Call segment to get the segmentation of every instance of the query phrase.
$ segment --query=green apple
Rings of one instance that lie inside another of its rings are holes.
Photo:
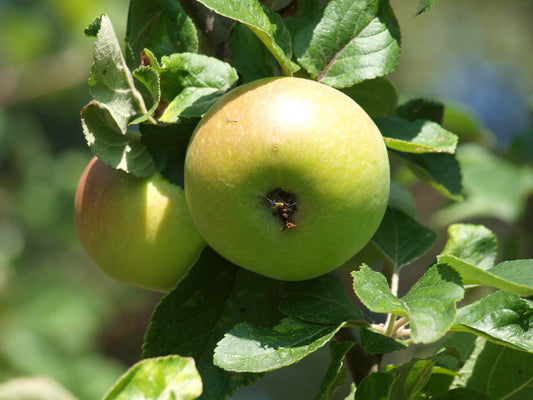
[[[238,87],[219,100],[201,120],[191,139],[185,161],[185,188],[187,201],[194,223],[208,244],[224,257],[240,266],[268,277],[284,280],[305,280],[329,272],[348,260],[367,244],[379,226],[387,205],[390,178],[388,157],[383,138],[370,117],[351,99],[335,89],[310,80],[286,77],[264,79]]]
[[[78,235],[83,246],[93,261],[106,273],[117,280],[156,291],[169,291],[186,275],[206,244],[192,222],[186,203],[183,189],[169,182],[159,175],[147,178],[138,178],[108,166],[95,157],[90,162],[81,176],[75,198],[75,218]]]

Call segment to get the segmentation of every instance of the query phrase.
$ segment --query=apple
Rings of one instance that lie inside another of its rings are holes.
[[[147,178],[138,178],[107,165],[95,157],[90,162],[83,173],[79,182],[75,198],[75,218],[78,235],[83,246],[90,257],[105,273],[120,281],[145,288],[164,292],[170,290],[186,275],[206,244],[192,222],[186,203],[183,189],[158,175]]]
[[[389,194],[390,173],[386,147],[379,130],[365,111],[346,95],[328,86],[306,79],[286,77],[259,80],[236,88],[219,100],[203,117],[192,136],[185,159],[185,193],[193,221],[208,244],[224,257],[242,267],[271,278],[283,280],[305,280],[327,273],[347,261],[366,245],[377,229],[384,215]]]

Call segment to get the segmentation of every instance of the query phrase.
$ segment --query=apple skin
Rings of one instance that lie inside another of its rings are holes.
[[[388,155],[382,136],[370,117],[349,97],[330,87],[310,80],[286,77],[262,79],[236,88],[219,100],[201,120],[191,139],[185,161],[185,184],[186,198],[194,223],[208,244],[224,257],[241,267],[271,278],[283,280],[305,280],[327,273],[347,261],[366,245],[377,229],[384,215],[388,199],[390,178]],[[282,218],[272,192],[280,189],[289,195],[295,204],[291,218]]]
[[[205,242],[193,224],[186,204],[184,192],[182,188],[169,182],[159,175],[146,178],[138,178],[109,166],[95,157],[87,166],[80,179],[75,198],[75,218],[78,235],[83,246],[94,263],[110,276],[120,281],[153,290],[165,292],[170,290],[185,276],[200,254]]]

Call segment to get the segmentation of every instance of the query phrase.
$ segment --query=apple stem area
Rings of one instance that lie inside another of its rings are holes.
[[[295,195],[282,189],[278,188],[269,192],[264,196],[266,200],[266,206],[272,210],[272,214],[278,217],[281,223],[281,230],[282,232],[286,230],[295,228],[294,215],[297,209],[297,203]]]

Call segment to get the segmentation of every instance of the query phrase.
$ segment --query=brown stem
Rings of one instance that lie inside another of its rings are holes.
[[[357,340],[353,331],[351,328],[343,328],[335,335],[335,339],[340,342],[349,341],[355,342],[355,345],[350,349],[345,358],[345,364],[349,371],[356,386],[367,376],[374,372],[377,372],[383,355],[381,354],[369,354],[364,351]]]

